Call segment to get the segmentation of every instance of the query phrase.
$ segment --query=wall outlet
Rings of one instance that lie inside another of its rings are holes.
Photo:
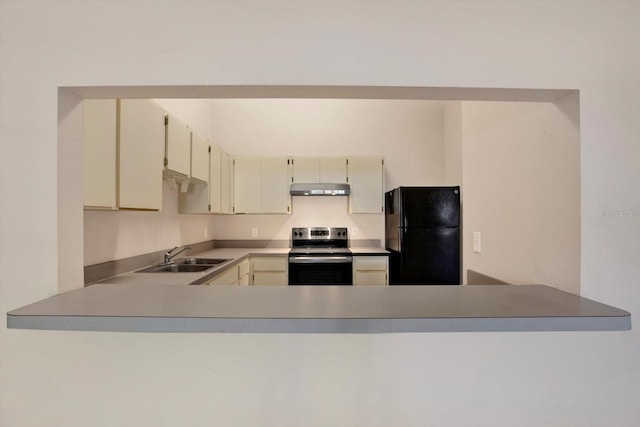
[[[258,237],[258,228],[256,227],[252,227],[251,230],[251,237]]]
[[[203,236],[205,239],[208,238],[208,228],[205,227],[203,232]]]
[[[481,232],[473,232],[473,251],[477,253],[481,253]]]
[[[358,228],[354,227],[351,230],[351,235],[353,236],[357,236],[358,234]]]

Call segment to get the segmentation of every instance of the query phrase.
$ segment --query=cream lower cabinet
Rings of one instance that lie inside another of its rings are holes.
[[[231,286],[240,285],[245,286],[249,284],[249,280],[250,264],[248,258],[229,268],[217,276],[207,284],[209,285],[218,286]]]
[[[388,256],[353,256],[353,284],[357,286],[381,286],[388,285]]]
[[[250,280],[250,263],[249,259],[242,261],[238,266],[238,278],[237,285],[244,286],[249,285]]]
[[[280,285],[284,286],[288,285],[288,255],[283,255],[281,256],[253,256],[250,258],[251,266],[251,276],[250,285]]]

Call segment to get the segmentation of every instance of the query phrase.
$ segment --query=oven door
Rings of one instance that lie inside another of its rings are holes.
[[[326,255],[322,256],[314,255],[289,255],[289,285],[352,285],[352,276],[353,272],[352,265],[352,256],[348,255]]]

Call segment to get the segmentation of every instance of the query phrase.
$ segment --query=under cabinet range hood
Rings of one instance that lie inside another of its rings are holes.
[[[349,184],[339,183],[295,183],[290,185],[290,194],[293,196],[348,196],[350,193],[350,188]]]

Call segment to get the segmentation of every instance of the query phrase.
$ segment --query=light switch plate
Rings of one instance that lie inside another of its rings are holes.
[[[477,253],[481,253],[481,233],[479,232],[473,232],[473,251]]]

